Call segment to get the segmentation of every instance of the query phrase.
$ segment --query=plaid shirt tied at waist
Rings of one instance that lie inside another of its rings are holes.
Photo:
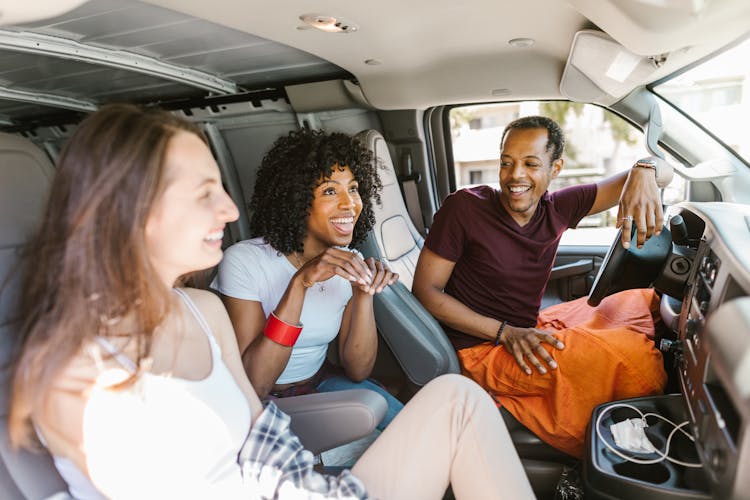
[[[313,470],[314,456],[310,451],[304,449],[300,441],[290,430],[290,417],[284,413],[271,400],[266,406],[253,425],[238,455],[238,462],[241,468],[244,485],[263,499],[322,499],[326,498],[347,499],[365,499],[369,498],[362,482],[346,469],[337,476],[323,475]]]

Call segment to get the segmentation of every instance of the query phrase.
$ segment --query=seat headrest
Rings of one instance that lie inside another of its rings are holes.
[[[355,137],[366,147],[372,152],[375,157],[379,174],[384,190],[389,186],[394,186],[398,189],[398,181],[387,143],[381,133],[376,130],[370,129],[358,133]]]
[[[391,156],[388,145],[381,133],[375,130],[366,130],[357,134],[357,139],[373,152],[383,187],[380,195],[381,203],[372,205],[375,221],[371,234],[372,241],[366,242],[362,247],[368,251],[366,255],[387,259],[392,269],[399,273],[399,280],[410,289],[416,264],[423,241],[423,237],[415,227],[405,203],[398,177]]]
[[[50,161],[41,150],[28,140],[19,136],[0,133],[0,249],[22,244],[41,219],[54,171]]]

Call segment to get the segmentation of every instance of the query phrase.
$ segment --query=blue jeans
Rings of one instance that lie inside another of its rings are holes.
[[[321,382],[317,387],[318,392],[332,392],[353,389],[367,389],[377,392],[385,398],[388,406],[386,413],[383,419],[376,428],[381,431],[387,427],[404,405],[400,401],[379,385],[368,379],[358,383],[351,380],[344,376],[334,376]]]

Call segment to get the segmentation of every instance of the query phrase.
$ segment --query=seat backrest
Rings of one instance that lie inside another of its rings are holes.
[[[3,499],[37,499],[46,498],[56,493],[67,491],[67,486],[57,472],[49,455],[43,452],[33,453],[23,450],[11,450],[8,440],[7,425],[10,373],[9,365],[18,333],[11,322],[19,286],[18,255],[28,237],[41,220],[53,174],[53,167],[44,153],[31,142],[19,136],[0,133],[0,459],[0,489]]]
[[[410,290],[412,286],[414,273],[424,239],[412,222],[402,195],[397,174],[395,170],[387,144],[380,132],[373,130],[366,130],[357,134],[357,138],[372,151],[376,159],[383,188],[381,192],[381,204],[374,204],[375,224],[365,245],[370,255],[385,259],[393,271],[399,273],[399,280]]]
[[[373,129],[358,133],[357,138],[374,153],[383,187],[381,194],[381,204],[374,204],[375,225],[360,249],[364,255],[384,259],[394,271],[399,273],[399,282],[376,295],[374,301],[375,318],[379,332],[391,350],[410,381],[420,387],[443,373],[460,373],[459,363],[453,348],[439,324],[433,317],[410,292],[416,265],[423,242],[423,238],[413,225],[402,197],[397,175],[386,143],[382,135]]]

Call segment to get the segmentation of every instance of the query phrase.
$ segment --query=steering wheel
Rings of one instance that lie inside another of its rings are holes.
[[[597,306],[607,296],[623,290],[649,287],[659,275],[662,268],[670,255],[672,247],[671,234],[666,225],[658,236],[653,236],[646,241],[642,248],[638,249],[635,244],[636,232],[636,227],[633,223],[631,233],[631,239],[633,243],[629,249],[625,249],[622,244],[622,226],[618,230],[614,240],[602,263],[589,295],[587,302],[590,306]]]

